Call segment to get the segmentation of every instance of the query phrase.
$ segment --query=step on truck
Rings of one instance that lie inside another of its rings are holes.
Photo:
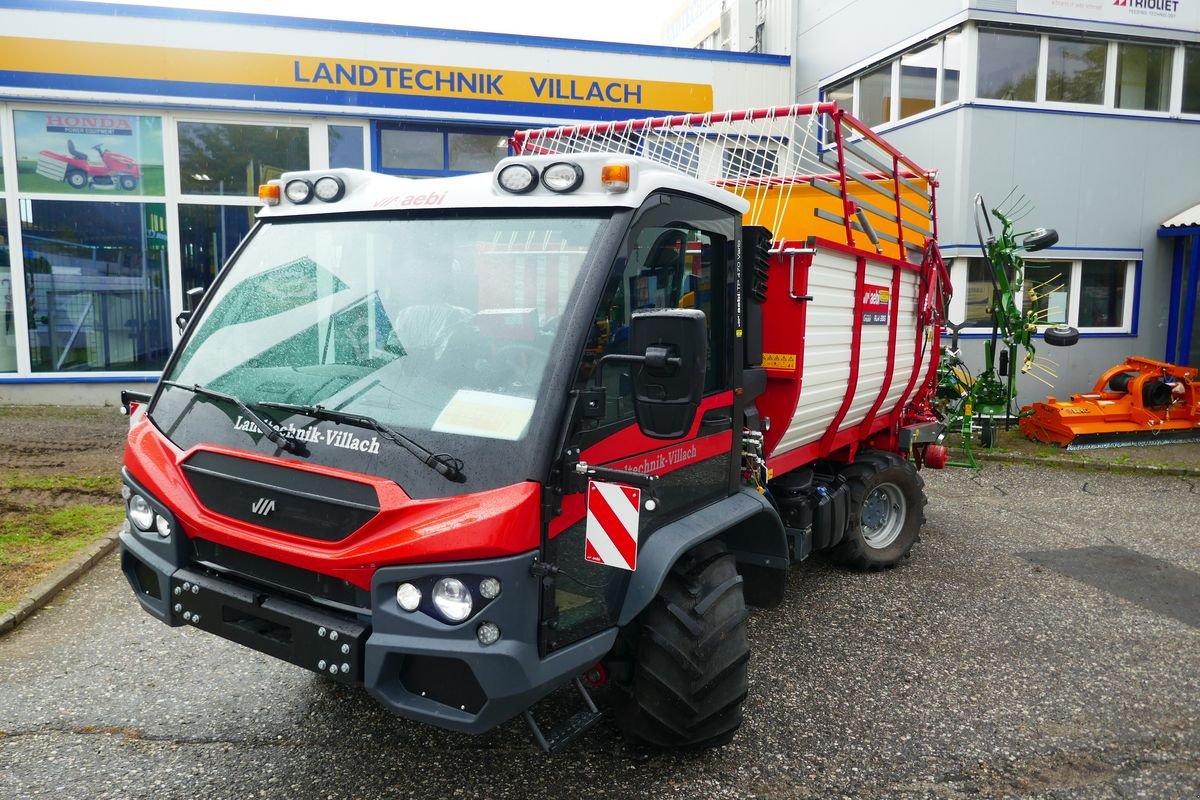
[[[629,742],[661,748],[703,748],[728,742],[740,725],[747,688],[747,607],[779,605],[790,565],[819,550],[852,567],[875,571],[901,563],[917,540],[926,500],[918,468],[946,460],[929,402],[936,381],[941,313],[949,287],[936,247],[935,178],[831,103],[518,132],[509,155],[487,174],[419,181],[341,169],[289,173],[262,188],[257,224],[210,287],[190,294],[181,341],[152,396],[125,395],[131,422],[122,478],[129,523],[120,536],[122,568],[143,609],[168,625],[196,628],[365,690],[395,714],[455,731],[481,733],[522,714],[541,747],[555,750],[600,718],[591,692],[608,684],[606,707]],[[534,705],[559,686],[578,699],[581,711],[551,726]]]

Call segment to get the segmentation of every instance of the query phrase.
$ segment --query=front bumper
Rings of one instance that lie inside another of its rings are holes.
[[[122,568],[144,609],[170,626],[190,625],[343,682],[362,684],[372,696],[398,715],[456,731],[481,734],[530,707],[533,703],[605,656],[615,641],[616,629],[610,629],[542,658],[538,646],[539,582],[529,571],[536,553],[478,561],[379,568],[372,582],[370,617],[338,611],[236,575],[215,574],[187,559],[182,532],[176,530],[169,541],[158,541],[129,530],[120,536]],[[396,603],[396,587],[403,582],[443,574],[499,577],[503,592],[464,622],[452,626],[422,611],[404,612]],[[501,630],[501,640],[489,646],[479,644],[475,629],[486,620]]]

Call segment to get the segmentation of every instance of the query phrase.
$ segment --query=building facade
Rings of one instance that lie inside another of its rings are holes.
[[[1039,346],[1039,354],[1059,363],[1041,384],[1027,376],[1020,380],[1021,401],[1088,390],[1101,372],[1130,354],[1200,365],[1197,282],[1200,271],[1200,208],[1200,197],[1200,0],[931,0],[913,5],[881,0],[803,0],[796,18],[794,60],[798,100],[836,99],[922,165],[939,170],[939,236],[956,288],[950,319],[965,327],[967,363],[977,363],[988,330],[989,281],[977,242],[974,197],[1022,214],[1017,230],[1051,226],[1061,235],[1058,245],[1029,256],[1021,303],[1034,304],[1047,323],[1066,323],[1081,330],[1081,342],[1070,350]]]
[[[183,308],[187,290],[207,286],[253,224],[259,184],[295,168],[359,167],[416,178],[486,171],[508,152],[507,138],[519,128],[780,103],[787,98],[791,71],[786,57],[105,4],[64,0],[0,0],[0,402],[112,403],[120,386],[154,381],[179,336],[172,321]]]

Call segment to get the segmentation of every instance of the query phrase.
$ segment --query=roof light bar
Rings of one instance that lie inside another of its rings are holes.
[[[575,190],[583,183],[584,175],[583,169],[577,164],[570,162],[557,162],[549,165],[542,172],[541,179],[544,186],[551,191],[557,193],[567,193]]]

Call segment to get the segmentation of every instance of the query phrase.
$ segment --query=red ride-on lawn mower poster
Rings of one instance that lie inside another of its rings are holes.
[[[161,118],[116,114],[69,107],[57,110],[14,112],[18,186],[21,192],[80,194],[104,194],[115,198],[124,195],[143,195],[160,196],[164,194],[162,134]]]

